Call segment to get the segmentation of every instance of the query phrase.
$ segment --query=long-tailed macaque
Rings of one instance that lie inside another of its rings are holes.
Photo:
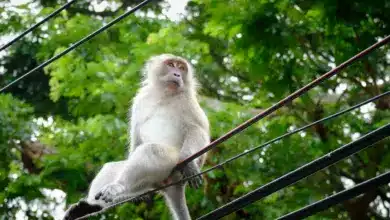
[[[146,64],[144,70],[144,81],[134,100],[130,113],[130,152],[127,160],[107,163],[103,167],[92,182],[86,199],[73,206],[67,211],[65,219],[72,219],[99,210],[118,201],[118,198],[136,196],[167,183],[173,181],[199,173],[206,156],[202,156],[186,165],[180,172],[172,172],[177,163],[196,152],[208,144],[210,140],[208,119],[197,101],[196,83],[193,68],[184,58],[168,54],[163,54],[151,58]],[[166,188],[163,193],[174,219],[184,220],[191,219],[185,199],[185,183]],[[200,176],[189,181],[190,187],[199,187],[202,181]]]

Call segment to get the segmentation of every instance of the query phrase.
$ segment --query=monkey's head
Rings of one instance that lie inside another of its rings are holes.
[[[193,69],[187,60],[181,57],[170,54],[163,54],[156,56],[152,57],[146,64],[144,73],[145,75],[145,79],[144,84],[159,88],[165,91],[172,93],[176,93],[186,91],[194,91],[196,85],[195,80],[193,76]]]

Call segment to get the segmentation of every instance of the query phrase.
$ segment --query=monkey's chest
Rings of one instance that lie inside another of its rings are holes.
[[[177,147],[182,147],[184,133],[183,128],[184,128],[182,119],[172,112],[164,111],[159,110],[152,115],[140,126],[139,130],[142,142],[156,143],[161,144]]]

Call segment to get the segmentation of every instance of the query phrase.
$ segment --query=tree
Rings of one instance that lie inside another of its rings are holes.
[[[145,60],[153,54],[166,52],[179,54],[188,58],[195,66],[200,84],[203,103],[211,124],[213,138],[217,138],[235,126],[294,91],[390,33],[388,10],[390,6],[385,0],[373,1],[362,0],[353,2],[319,1],[295,1],[196,0],[188,2],[185,14],[178,22],[164,16],[165,3],[153,3],[141,12],[127,18],[39,72],[34,73],[0,96],[0,147],[1,153],[0,183],[5,190],[0,193],[0,216],[6,219],[23,214],[32,219],[51,219],[54,214],[49,205],[54,202],[47,195],[48,190],[62,190],[66,195],[66,205],[75,202],[86,193],[88,185],[103,163],[125,157],[127,146],[127,107],[139,86],[140,70]],[[192,216],[197,217],[330,151],[384,124],[389,123],[390,113],[390,97],[386,97],[359,110],[281,141],[265,149],[235,161],[206,175],[203,190],[187,189],[187,198]],[[273,116],[262,121],[217,147],[209,153],[206,166],[211,166],[251,147],[256,146],[289,130],[318,119],[390,89],[389,58],[389,47],[385,46],[314,89]],[[80,1],[7,50],[0,62],[0,84],[4,85],[98,28],[138,1]],[[387,139],[366,150],[239,211],[225,219],[273,219],[281,215],[388,170],[390,161],[390,141]],[[369,191],[363,196],[336,206],[316,215],[312,219],[385,219],[390,217],[389,186]],[[13,6],[9,0],[0,4],[0,12],[4,18],[0,22],[0,34],[16,34],[65,2],[42,0]],[[123,205],[105,214],[110,217],[126,218],[169,219],[169,212],[158,194],[152,202]],[[95,6],[99,3],[109,5],[104,9]]]

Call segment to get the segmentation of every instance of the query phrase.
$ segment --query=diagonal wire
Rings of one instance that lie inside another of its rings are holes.
[[[120,201],[107,207],[97,212],[92,213],[82,217],[78,218],[78,220],[84,219],[88,217],[96,215],[103,212],[116,206],[133,200],[140,197],[144,196],[148,194],[154,193],[169,187],[175,185],[186,182],[191,179],[209,172],[218,168],[230,162],[246,155],[256,150],[260,149],[278,141],[286,137],[290,136],[308,128],[318,124],[335,118],[341,115],[356,109],[360,107],[390,94],[390,90],[386,92],[381,94],[364,101],[344,110],[341,111],[326,117],[311,123],[295,130],[284,134],[278,137],[264,143],[259,146],[245,151],[235,156],[230,158],[227,160],[205,170],[199,173],[182,179],[176,182],[149,191],[138,196],[129,198],[127,197],[121,197],[114,200]]]
[[[319,212],[327,209],[337,204],[342,202],[356,197],[372,189],[378,188],[379,186],[384,185],[390,182],[390,171],[382,174],[358,184],[350,189],[347,189],[316,202],[300,209],[287,214],[283,216],[278,218],[277,220],[290,220],[303,219],[307,217],[311,216]]]
[[[0,46],[0,51],[4,50],[23,37],[34,30],[42,24],[44,23],[61,12],[62,11],[67,8],[77,0],[72,0],[70,1],[59,8],[44,18],[40,21],[29,28],[7,43],[2,46]]]
[[[233,136],[241,132],[256,122],[274,112],[280,108],[291,102],[319,84],[329,78],[337,74],[338,72],[347,67],[357,60],[365,56],[374,50],[386,44],[390,41],[390,35],[384,38],[376,43],[372,45],[368,48],[362,51],[351,58],[330,71],[324,74],[318,78],[301,88],[267,109],[250,119],[235,128],[224,135],[220,137],[194,154],[182,161],[177,165],[175,169],[179,170],[191,161],[205,153],[213,148],[217,145],[227,140]]]
[[[100,33],[104,31],[113,25],[117,23],[126,17],[130,15],[147,4],[154,0],[145,0],[133,8],[121,15],[116,18],[107,24],[103,26],[94,32],[73,44],[69,47],[63,51],[36,67],[31,70],[23,75],[19,77],[0,89],[0,92],[2,92],[6,89],[25,77],[36,71],[45,67],[54,61],[65,55],[82,44],[89,40]]]
[[[219,219],[231,213],[241,209],[248,205],[253,203],[270,195],[299,181],[310,176],[311,175],[342,160],[390,136],[390,123],[368,133],[356,140],[351,142],[328,153],[274,180],[220,207],[212,211],[205,215],[201,216],[198,220],[211,219],[209,220]]]
[[[192,178],[198,176],[216,169],[221,167],[226,164],[237,159],[255,151],[263,148],[287,137],[297,133],[304,130],[308,128],[332,119],[337,117],[341,115],[356,109],[360,107],[376,100],[385,96],[390,95],[390,91],[386,92],[371,98],[365,101],[351,107],[316,121],[294,130],[290,132],[284,134],[278,137],[264,143],[258,146],[251,149],[247,150],[224,161],[212,167],[192,176],[191,176],[187,178]]]

